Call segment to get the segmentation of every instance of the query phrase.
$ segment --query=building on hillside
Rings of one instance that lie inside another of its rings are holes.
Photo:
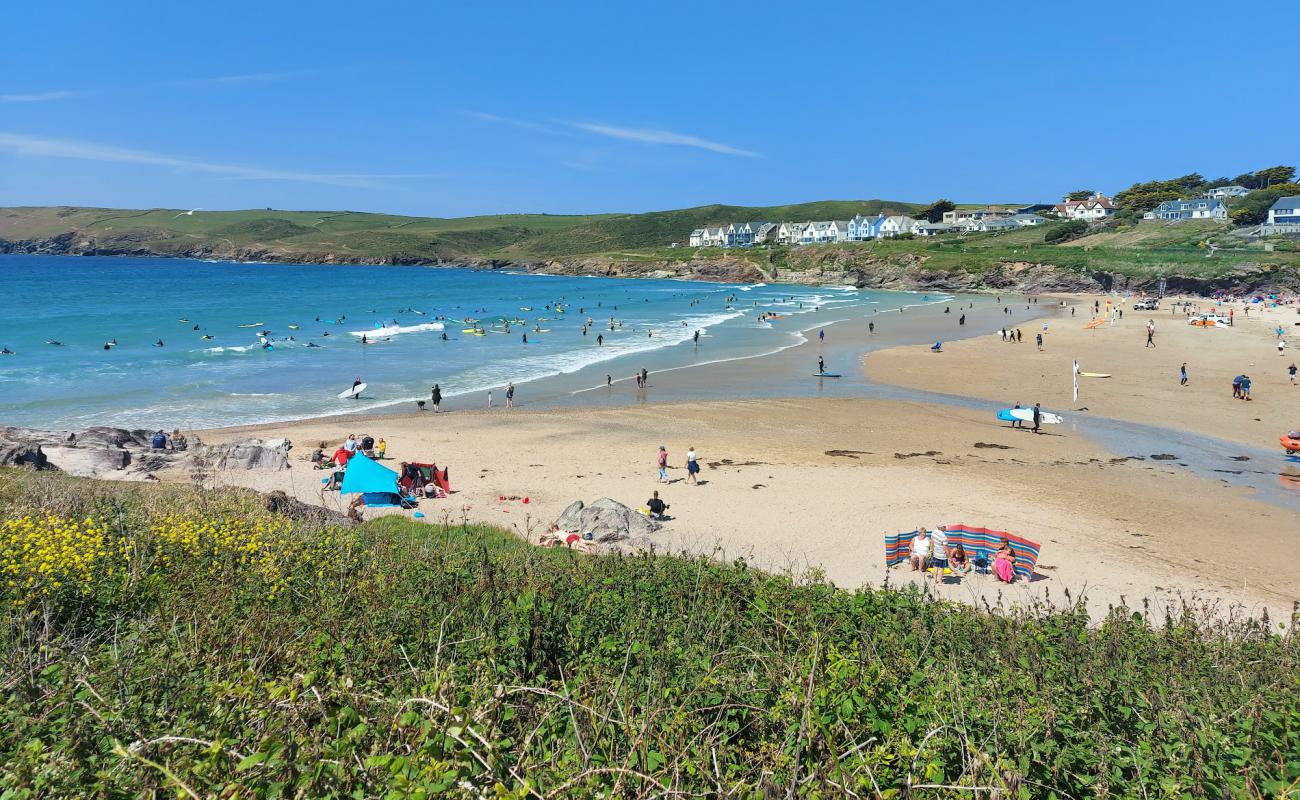
[[[966,226],[966,230],[977,232],[996,232],[1010,230],[1015,230],[1021,227],[1018,223],[1008,218],[1004,219],[998,218],[990,218],[973,221]]]
[[[1262,233],[1267,235],[1276,234],[1293,234],[1300,233],[1300,196],[1280,197],[1270,208],[1268,212],[1268,218],[1262,229]]]
[[[750,224],[758,226],[753,230],[753,244],[768,244],[775,240],[775,233],[778,226],[774,223],[766,222]]]
[[[845,220],[843,221],[832,221],[830,232],[833,238],[832,241],[839,243],[851,241],[850,233],[851,227],[851,220]]]
[[[950,224],[960,225],[981,220],[1006,218],[1015,215],[1015,211],[997,206],[988,206],[977,209],[955,209],[951,211],[944,212],[941,221]]]
[[[1227,210],[1222,200],[1202,197],[1188,200],[1175,200],[1165,201],[1151,211],[1145,213],[1143,218],[1147,220],[1169,220],[1214,219],[1223,220],[1228,218]]]
[[[1008,219],[1020,227],[1029,227],[1041,225],[1047,221],[1046,218],[1034,213],[1021,213],[1013,216]]]
[[[704,229],[700,228],[692,231],[689,237],[689,247],[703,247]]]
[[[932,223],[927,221],[918,221],[912,231],[915,235],[923,237],[930,237],[942,234],[961,231],[961,227],[950,223],[936,222]]]
[[[1053,211],[1055,204],[1047,203],[1041,204],[1033,204],[1022,207],[1016,210],[1017,215],[1026,214],[1040,214],[1038,213]]]
[[[862,241],[879,238],[879,227],[885,218],[883,212],[874,218],[870,218],[858,215],[849,221],[849,239],[853,241]]]
[[[879,235],[884,238],[914,233],[915,229],[919,222],[911,217],[901,216],[890,216],[885,219],[880,226]]]
[[[725,228],[721,227],[706,227],[692,232],[691,239],[691,246],[696,247],[720,247],[724,246],[725,240]]]
[[[1117,209],[1112,200],[1103,194],[1099,193],[1085,200],[1067,201],[1053,206],[1053,210],[1060,216],[1070,219],[1077,219],[1090,220],[1103,219],[1116,213]]]
[[[815,221],[806,223],[801,233],[800,243],[805,245],[814,244],[824,244],[834,242],[834,237],[831,227],[832,223],[828,221]]]
[[[1208,198],[1221,199],[1246,196],[1250,190],[1245,187],[1238,185],[1230,185],[1226,186],[1216,187],[1206,191],[1204,196]]]
[[[799,223],[785,222],[777,226],[775,233],[775,239],[777,244],[781,245],[792,246],[801,243],[802,234],[806,223]]]

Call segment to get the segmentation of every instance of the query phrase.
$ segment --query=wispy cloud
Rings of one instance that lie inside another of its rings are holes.
[[[315,70],[295,70],[291,71],[251,73],[201,78],[170,80],[157,85],[163,86],[192,87],[219,86],[273,82],[304,77],[316,74]]]
[[[140,164],[215,175],[232,180],[256,180],[283,181],[347,186],[357,188],[379,188],[384,180],[432,177],[426,174],[326,173],[303,172],[208,161],[75,140],[42,138],[0,131],[0,152],[8,152],[19,156],[61,158],[100,162]]]
[[[48,91],[44,92],[0,94],[0,102],[11,103],[34,102],[41,102],[65,99],[77,96],[80,92],[68,91]]]
[[[553,135],[572,135],[565,131],[560,130],[542,123],[515,119],[478,111],[462,111],[465,115],[475,119]]]
[[[604,136],[649,144],[682,146],[702,149],[722,154],[746,157],[759,157],[758,153],[690,135],[666,130],[619,127],[605,124],[582,122],[567,122],[571,127]]]

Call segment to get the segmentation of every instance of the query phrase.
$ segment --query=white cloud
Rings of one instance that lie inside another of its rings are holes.
[[[478,111],[463,111],[465,115],[482,121],[486,121],[538,132],[556,135],[570,135],[564,132],[541,123],[515,119]]]
[[[666,130],[650,129],[626,128],[597,123],[577,122],[569,122],[568,125],[578,129],[604,136],[649,144],[686,146],[728,155],[747,157],[759,157],[758,153],[689,135]]]
[[[253,73],[191,79],[180,79],[163,82],[159,86],[190,86],[197,87],[230,85],[271,82],[307,76],[315,74],[313,70],[297,70],[293,71]]]
[[[70,98],[78,95],[78,92],[68,91],[46,91],[48,92],[24,93],[0,94],[0,102],[10,103],[31,102],[42,102]]]
[[[216,175],[230,180],[273,180],[370,188],[378,187],[383,179],[405,179],[431,176],[424,174],[400,174],[312,173],[206,161],[195,159],[75,140],[39,138],[15,133],[0,132],[0,152],[8,152],[18,156],[60,158],[100,162],[141,164]]]

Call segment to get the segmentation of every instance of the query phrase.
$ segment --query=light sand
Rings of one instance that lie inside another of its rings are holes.
[[[1086,413],[1185,430],[1271,449],[1277,448],[1279,435],[1300,425],[1300,387],[1291,387],[1285,367],[1300,359],[1300,328],[1295,306],[1264,310],[1255,305],[1247,318],[1243,304],[1230,305],[1236,310],[1233,328],[1205,328],[1190,326],[1180,309],[1175,315],[1168,304],[1155,312],[1133,311],[1127,302],[1123,320],[1087,331],[1094,297],[1082,298],[1075,315],[1049,319],[1043,352],[1037,351],[1034,335],[1042,331],[1042,321],[1016,323],[1024,334],[1021,344],[1003,343],[996,331],[978,338],[946,343],[942,354],[929,354],[928,348],[904,347],[872,353],[864,360],[868,376],[883,383],[984,398],[1006,404],[1042,402],[1043,407],[1059,412],[1087,408]],[[1078,359],[1082,371],[1112,374],[1110,378],[1081,378],[1079,402],[1071,400],[1071,360]],[[1232,399],[1232,377],[1243,373],[1252,377],[1252,401]],[[1281,325],[1288,333],[1288,349],[1279,357],[1274,329]],[[1146,347],[1146,321],[1156,322],[1155,347]],[[1179,385],[1179,366],[1187,362],[1189,384]],[[1215,306],[1202,299],[1196,302],[1207,311]]]
[[[675,518],[657,537],[664,549],[745,558],[755,566],[798,573],[815,566],[841,587],[917,580],[906,567],[885,570],[882,534],[954,522],[1012,530],[1042,543],[1039,580],[1007,586],[983,575],[939,586],[941,596],[974,603],[1027,604],[1047,596],[1057,604],[1086,591],[1094,613],[1125,600],[1135,608],[1147,597],[1160,604],[1190,595],[1228,607],[1237,604],[1287,620],[1300,590],[1300,563],[1288,557],[1299,515],[1246,498],[1243,491],[1194,477],[1158,462],[1120,460],[1077,437],[1039,436],[990,423],[985,412],[878,400],[809,398],[590,408],[340,418],[205,432],[207,442],[286,435],[295,442],[293,469],[277,473],[225,473],[220,481],[263,490],[283,489],[311,502],[342,509],[342,497],[319,492],[320,473],[300,460],[320,439],[335,447],[349,432],[387,438],[391,460],[431,460],[450,467],[454,494],[450,500],[421,502],[429,521],[468,519],[505,526],[534,540],[571,500],[611,497],[636,508],[658,488]],[[989,360],[1036,357],[1032,344],[994,346],[987,340],[952,345],[942,364],[965,362],[973,372],[994,370]],[[701,487],[685,484],[684,453],[693,444],[705,465]],[[658,444],[668,445],[672,484],[656,484],[654,460]],[[1134,336],[1137,319],[1105,336]],[[501,501],[503,495],[531,499]]]

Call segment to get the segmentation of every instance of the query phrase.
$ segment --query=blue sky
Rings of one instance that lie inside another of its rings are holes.
[[[1277,5],[1196,2],[1088,3],[768,4],[746,3],[263,3],[10,3],[4,45],[0,50],[0,205],[96,205],[122,207],[351,209],[448,216],[482,213],[644,211],[719,202],[760,205],[827,199],[1050,201],[1075,188],[1115,191],[1136,181],[1199,172],[1213,177],[1300,159],[1300,90],[1293,57],[1296,17],[1267,20]]]

